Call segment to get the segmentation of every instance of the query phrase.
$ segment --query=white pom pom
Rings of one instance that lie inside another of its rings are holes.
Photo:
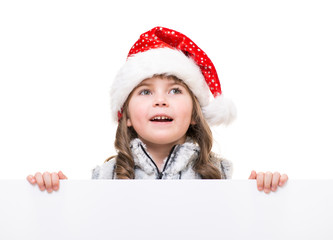
[[[227,99],[222,95],[215,97],[213,101],[212,101],[206,106],[202,107],[202,111],[205,118],[209,125],[213,126],[223,124],[227,125],[229,124],[236,118],[237,112],[236,108],[234,104],[231,100]]]

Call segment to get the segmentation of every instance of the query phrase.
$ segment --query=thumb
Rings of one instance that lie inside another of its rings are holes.
[[[249,179],[256,179],[257,178],[257,174],[256,171],[253,170],[251,173],[251,176],[250,174]]]
[[[34,176],[30,175],[29,176],[28,175],[26,179],[32,184],[36,184],[36,178],[35,180]]]
[[[59,179],[68,179],[67,176],[66,176],[61,172],[63,171],[59,171],[58,173]]]

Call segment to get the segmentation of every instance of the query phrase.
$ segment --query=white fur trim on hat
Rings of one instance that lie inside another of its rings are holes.
[[[205,118],[209,125],[219,125],[223,123],[223,124],[227,125],[229,124],[236,118],[237,112],[236,108],[234,104],[231,100],[226,98],[222,95],[216,97],[206,106],[202,107],[202,111]]]

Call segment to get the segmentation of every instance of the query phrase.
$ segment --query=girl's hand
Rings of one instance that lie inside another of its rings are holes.
[[[256,173],[256,171],[252,171],[250,176],[249,179],[256,179],[257,181],[257,187],[259,191],[265,190],[263,191],[266,193],[270,193],[270,191],[276,192],[278,186],[282,187],[287,181],[288,180],[288,176],[285,174],[281,175],[278,171],[273,174],[270,172],[263,173],[263,172]]]
[[[49,172],[45,172],[42,174],[39,172],[38,172],[33,176],[31,175],[27,176],[27,180],[33,185],[37,183],[41,191],[48,190],[46,191],[50,193],[54,190],[55,191],[59,189],[59,179],[69,179],[60,171],[57,173],[55,173],[55,172],[51,174]]]

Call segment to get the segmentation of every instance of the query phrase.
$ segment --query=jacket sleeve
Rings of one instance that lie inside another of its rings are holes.
[[[115,162],[115,158],[112,159],[104,163],[100,166],[96,166],[92,171],[92,179],[113,179],[115,178],[114,174]]]
[[[231,161],[225,159],[221,159],[221,171],[223,176],[224,174],[224,178],[227,179],[231,179],[232,177],[233,170],[233,166]]]
[[[221,173],[222,180],[223,179],[231,179],[232,177],[233,170],[233,166],[232,162],[226,159],[225,159],[214,153],[211,153],[211,159],[214,163],[217,168],[220,169]]]

